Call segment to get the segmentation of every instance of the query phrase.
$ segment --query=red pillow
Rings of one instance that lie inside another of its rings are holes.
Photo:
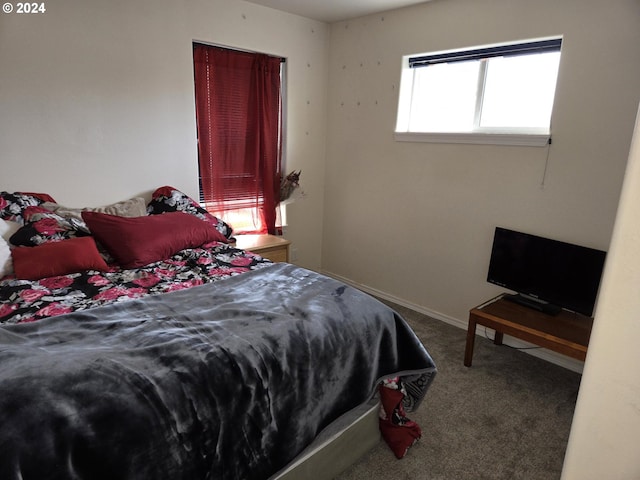
[[[124,268],[133,268],[138,267],[169,258],[181,250],[188,248],[194,248],[210,242],[218,242],[227,243],[228,241],[216,228],[194,216],[180,212],[175,212],[137,217],[122,217],[96,212],[84,211],[81,215],[92,234],[109,252],[120,266]]]
[[[78,237],[56,242],[51,242],[33,247],[18,247],[13,249],[12,253],[15,276],[20,279],[37,280],[43,278],[69,274],[89,270],[107,271],[108,267],[98,251],[95,242],[92,237]]]

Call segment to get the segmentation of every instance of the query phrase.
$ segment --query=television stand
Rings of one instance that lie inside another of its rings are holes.
[[[558,315],[562,310],[562,308],[558,306],[542,300],[523,294],[511,294],[504,296],[504,299],[518,304],[541,312],[548,315]]]
[[[593,319],[580,314],[563,310],[557,315],[552,317],[541,312],[508,300],[505,295],[501,295],[470,310],[464,359],[464,365],[470,367],[472,363],[473,352],[477,325],[482,325],[495,330],[494,344],[501,345],[506,334],[579,360],[585,361],[588,345],[593,323]]]

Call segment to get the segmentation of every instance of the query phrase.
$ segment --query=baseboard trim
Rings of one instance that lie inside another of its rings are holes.
[[[350,285],[376,297],[386,300],[462,329],[467,330],[468,324],[468,319],[459,319],[408,301],[364,284],[359,283],[335,273],[323,270],[322,273],[337,280]],[[528,354],[557,365],[580,374],[583,372],[584,363],[543,348],[536,348],[522,351]],[[527,349],[536,346],[512,337],[505,335],[503,343],[515,348]],[[485,337],[485,327],[479,325],[476,330],[476,334]],[[487,328],[486,331],[493,331]]]

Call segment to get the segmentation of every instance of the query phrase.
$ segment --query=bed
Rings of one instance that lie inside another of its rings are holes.
[[[355,412],[367,411],[383,378],[402,377],[406,388],[404,406],[409,412],[419,406],[436,374],[435,363],[408,325],[396,312],[363,292],[323,275],[286,263],[275,263],[229,244],[231,227],[202,210],[193,200],[170,186],[154,191],[151,202],[143,206],[139,200],[96,211],[63,208],[45,194],[0,192],[0,214],[5,221],[16,223],[10,237],[13,272],[0,278],[0,476],[5,480],[49,479],[277,479],[311,454],[319,439],[331,437],[349,423]]]

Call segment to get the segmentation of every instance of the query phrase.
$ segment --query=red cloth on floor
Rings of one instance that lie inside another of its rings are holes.
[[[400,382],[398,381],[396,389],[396,383],[390,383],[390,387],[385,386],[385,383],[381,384],[379,388],[381,407],[379,422],[379,427],[383,438],[399,460],[406,455],[409,448],[421,437],[421,430],[418,424],[406,417],[402,402],[404,396]]]

